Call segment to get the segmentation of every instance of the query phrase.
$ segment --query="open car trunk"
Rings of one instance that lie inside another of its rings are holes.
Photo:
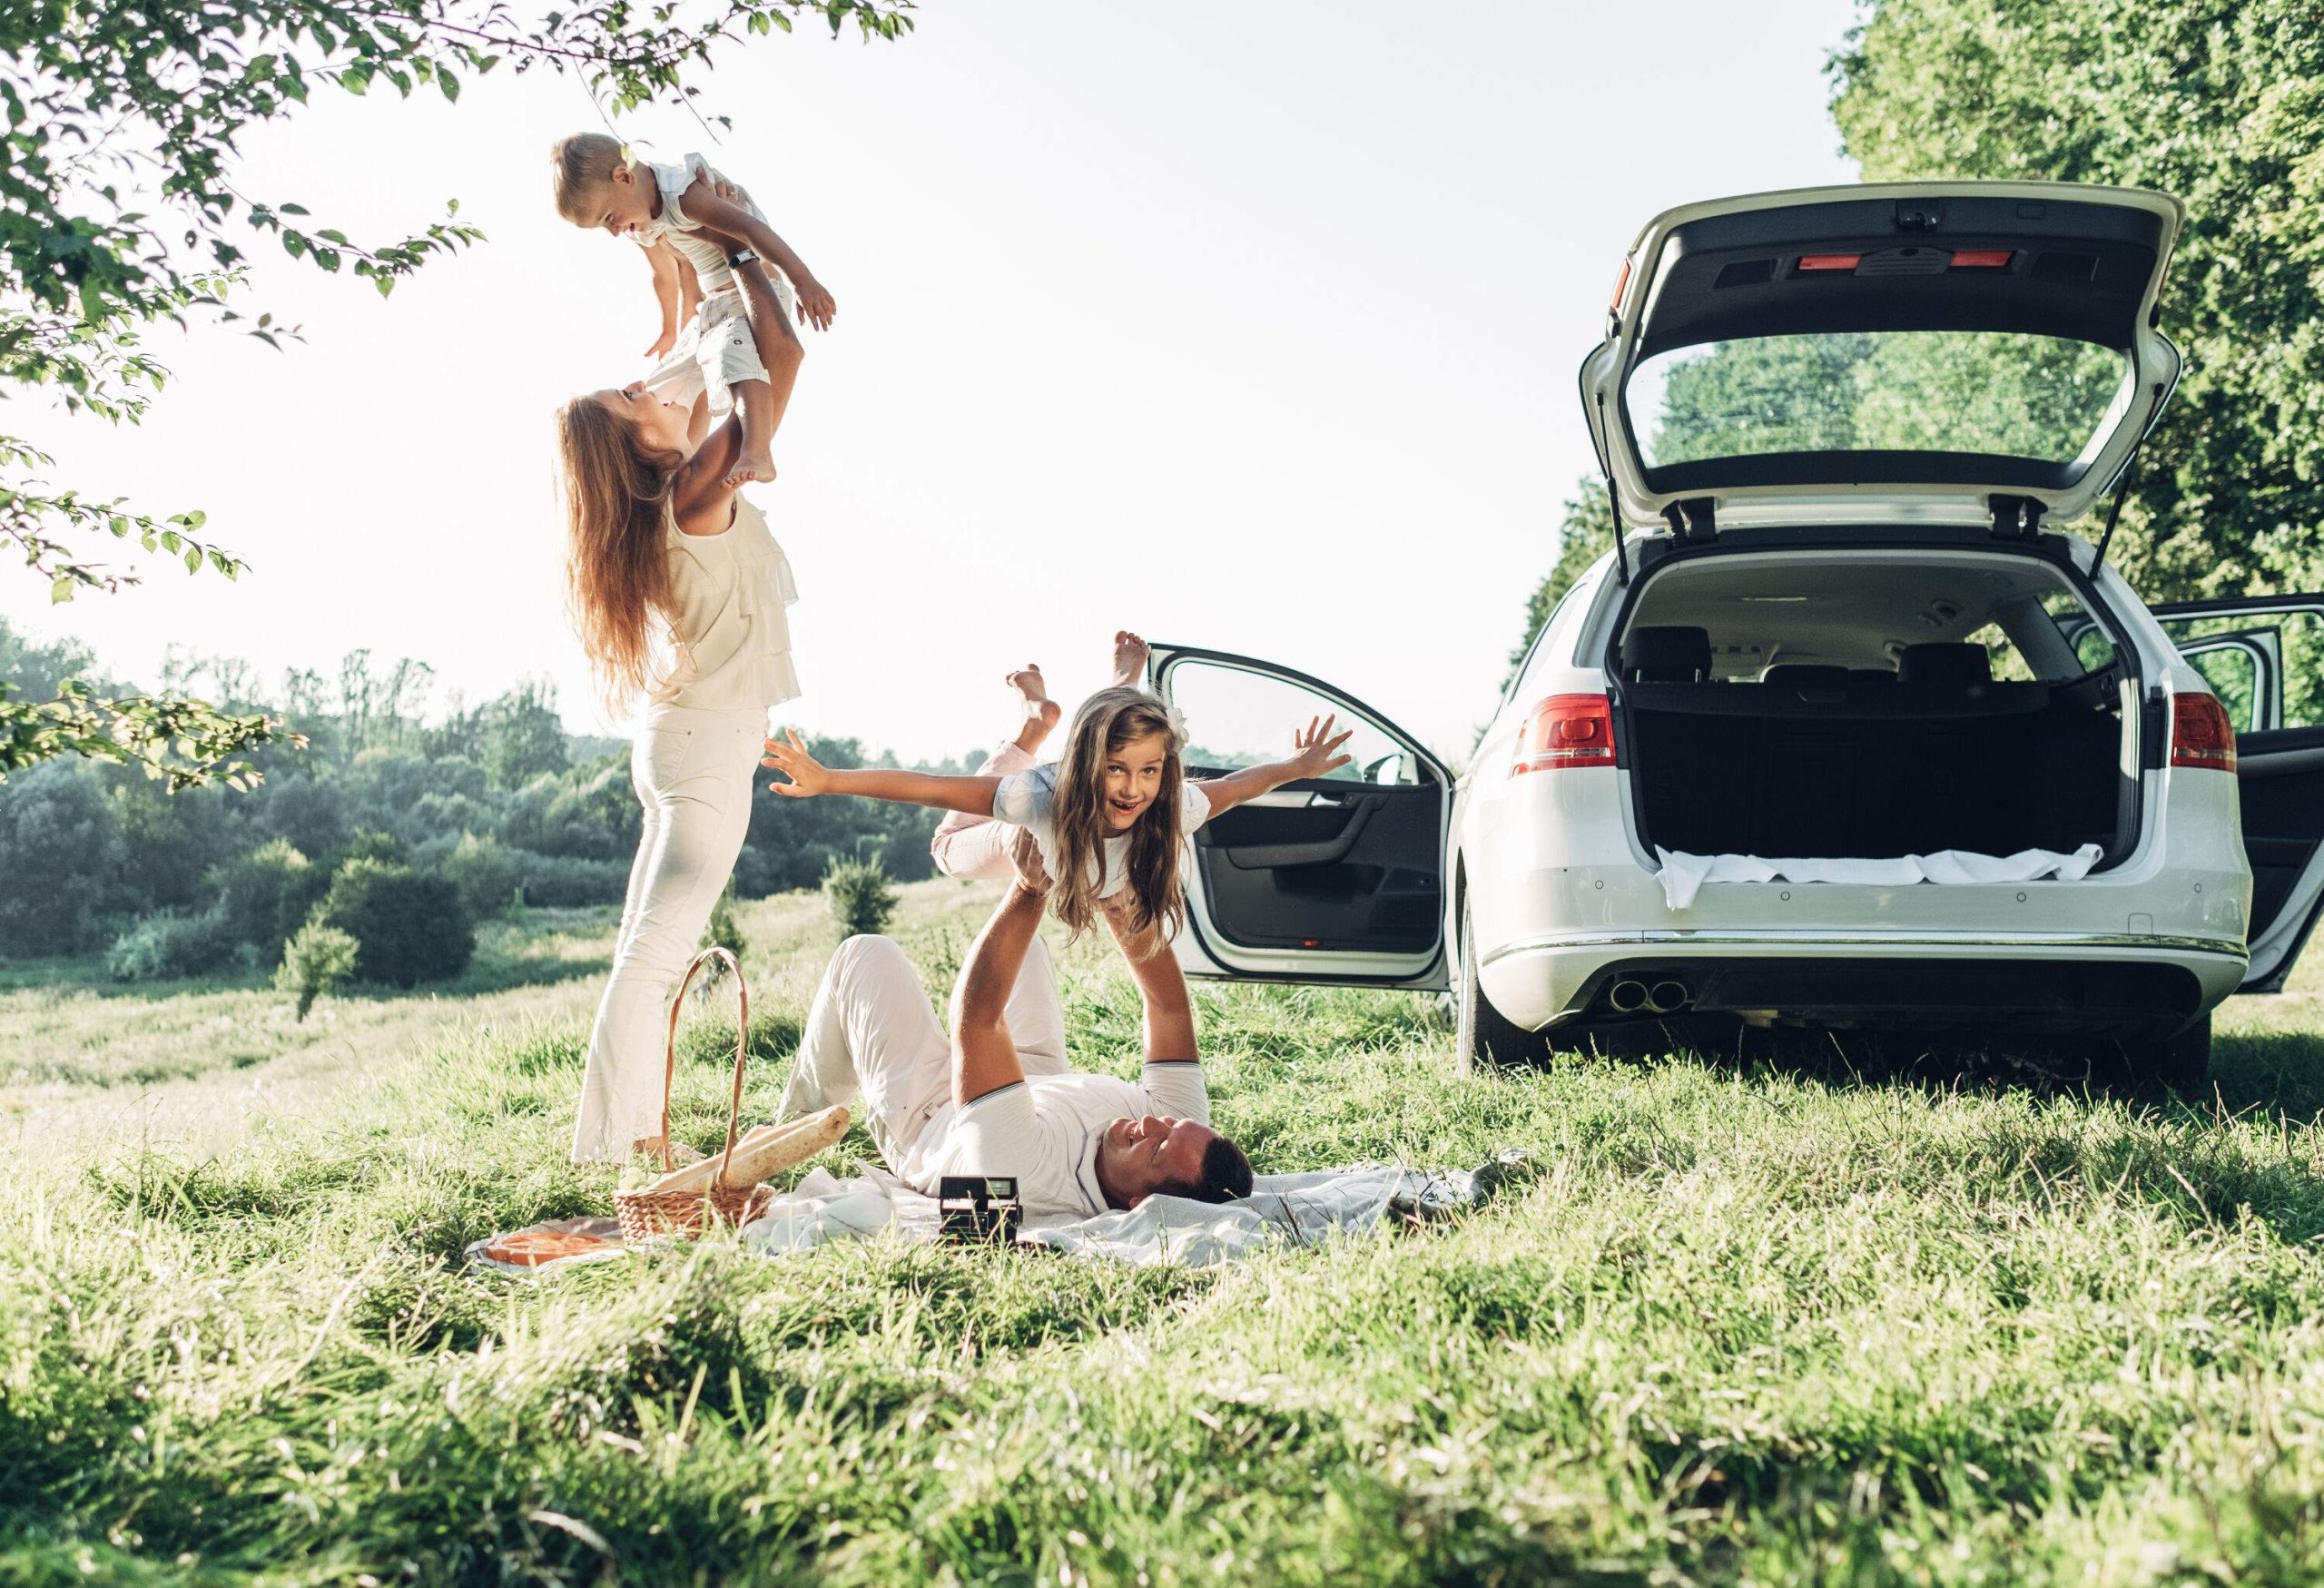
[[[1877,859],[1955,849],[2005,856],[2032,847],[2065,853],[2096,843],[2112,863],[2135,842],[2137,756],[2126,754],[2124,656],[2055,565],[2024,555],[1891,553],[1709,555],[1649,575],[1618,644],[1619,749],[1630,774],[1637,825],[1645,845],[1693,853]]]

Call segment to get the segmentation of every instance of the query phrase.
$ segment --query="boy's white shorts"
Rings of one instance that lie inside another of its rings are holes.
[[[684,329],[675,345],[644,378],[647,389],[661,398],[688,405],[707,392],[712,416],[722,416],[734,407],[733,384],[746,380],[766,381],[770,376],[758,355],[740,293],[720,293],[704,299],[694,321]],[[787,315],[796,323],[795,300],[779,273],[773,274],[777,295]]]

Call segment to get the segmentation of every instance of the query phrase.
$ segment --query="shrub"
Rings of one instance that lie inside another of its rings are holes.
[[[539,853],[509,847],[502,851],[515,869],[517,890],[526,905],[546,908],[617,904],[623,901],[630,867],[629,863]]]
[[[359,945],[355,973],[362,981],[404,987],[457,975],[467,967],[476,947],[473,929],[455,885],[444,877],[378,859],[358,858],[339,869],[314,920],[350,934]]]
[[[310,922],[286,942],[283,960],[276,973],[276,988],[297,996],[297,1020],[302,1023],[319,994],[332,990],[354,973],[359,955],[359,942],[342,930]]]
[[[107,972],[119,981],[153,981],[195,976],[220,969],[231,960],[235,942],[227,932],[222,912],[214,909],[193,916],[171,911],[157,912],[141,918],[112,943],[105,956]]]
[[[240,858],[212,867],[207,879],[216,894],[216,908],[229,942],[257,949],[261,966],[273,960],[329,888],[330,873],[310,863],[305,855],[288,842],[275,838]]]
[[[883,932],[898,902],[881,860],[857,861],[834,858],[823,873],[822,887],[833,916],[844,932],[851,935],[873,935]]]
[[[468,915],[477,919],[497,915],[507,910],[518,896],[521,872],[517,861],[493,835],[464,832],[437,863],[437,871],[453,883]]]
[[[715,903],[696,953],[714,947],[724,948],[733,954],[739,964],[747,945],[734,911],[734,885],[731,878]],[[721,988],[727,971],[723,962],[714,961],[699,973],[695,984],[698,995],[706,1000]]]

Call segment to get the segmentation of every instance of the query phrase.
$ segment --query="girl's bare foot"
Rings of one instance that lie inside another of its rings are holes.
[[[1114,638],[1112,684],[1117,686],[1137,686],[1143,684],[1148,651],[1147,643],[1132,631],[1118,631]]]
[[[1061,717],[1061,706],[1047,695],[1042,674],[1037,665],[1028,664],[1024,668],[1009,673],[1004,681],[1021,695],[1026,717],[1015,742],[1028,754],[1035,753]]]

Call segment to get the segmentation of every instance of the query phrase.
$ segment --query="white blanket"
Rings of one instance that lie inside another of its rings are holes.
[[[1139,1266],[1206,1267],[1274,1248],[1315,1245],[1334,1236],[1365,1233],[1389,1215],[1423,1218],[1473,1205],[1523,1165],[1521,1154],[1506,1153],[1481,1170],[1433,1170],[1377,1164],[1256,1178],[1252,1196],[1234,1203],[1214,1204],[1166,1196],[1150,1197],[1137,1208],[1078,1219],[1060,1215],[1029,1218],[1021,1225],[1019,1240],[1086,1258]],[[909,1239],[933,1241],[940,1232],[937,1202],[875,1167],[843,1179],[819,1167],[741,1232],[744,1240],[766,1255],[803,1250],[833,1240],[863,1238],[891,1229]]]
[[[1801,883],[1835,883],[1882,885],[2000,883],[2053,878],[2072,883],[2085,876],[2103,853],[2099,845],[2086,843],[2070,854],[2032,848],[2004,857],[1956,850],[1884,859],[1829,858],[1768,858],[1738,854],[1699,855],[1656,848],[1661,865],[1659,876],[1670,909],[1689,908],[1705,882],[1765,883],[1780,879]]]

